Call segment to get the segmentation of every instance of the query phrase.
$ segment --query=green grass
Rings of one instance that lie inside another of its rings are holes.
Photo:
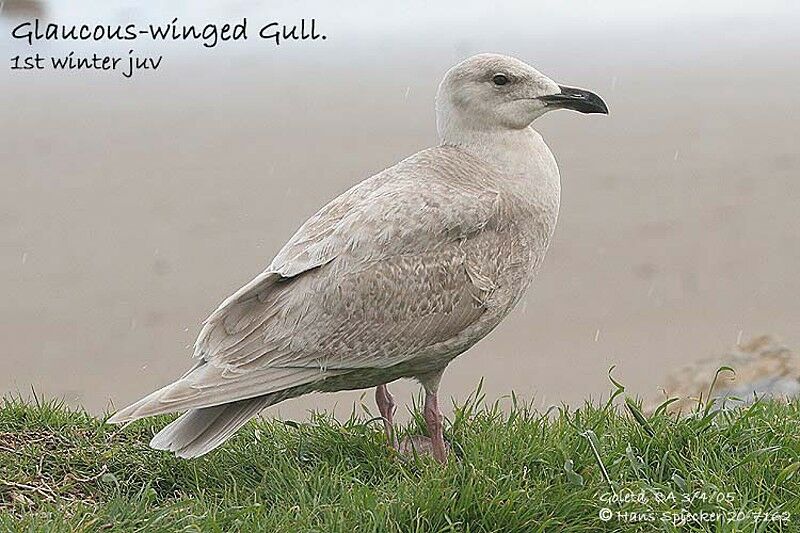
[[[262,531],[266,532],[489,531],[800,531],[800,402],[763,402],[716,414],[702,405],[690,416],[679,417],[661,412],[645,418],[631,400],[621,401],[621,387],[605,405],[538,412],[512,398],[501,404],[485,405],[479,393],[456,409],[446,428],[455,456],[443,467],[426,458],[403,458],[386,448],[380,421],[363,414],[341,423],[321,414],[304,424],[267,420],[251,423],[222,448],[198,460],[184,461],[146,447],[150,437],[170,418],[141,421],[121,430],[83,412],[70,410],[55,402],[32,404],[8,398],[0,410],[0,531]],[[682,508],[692,512],[738,513],[738,522],[697,515],[684,526],[661,521],[664,513],[678,514]],[[603,523],[598,517],[603,507],[623,514]],[[633,522],[633,513],[653,513],[655,521]],[[753,514],[762,509],[782,520],[767,522]],[[632,501],[604,503],[611,493]],[[404,430],[419,430],[419,415]]]

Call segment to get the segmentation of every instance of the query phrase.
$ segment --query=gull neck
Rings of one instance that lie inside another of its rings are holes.
[[[523,129],[515,130],[508,129],[491,131],[472,130],[450,131],[442,140],[442,144],[457,147],[494,166],[506,174],[529,174],[532,165],[538,159],[537,155],[544,150],[548,150],[539,133],[528,127]]]

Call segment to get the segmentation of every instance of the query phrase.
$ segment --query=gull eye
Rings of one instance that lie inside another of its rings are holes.
[[[501,74],[495,74],[492,79],[493,83],[498,86],[502,86],[507,84],[509,81],[508,77],[506,75],[499,73]]]

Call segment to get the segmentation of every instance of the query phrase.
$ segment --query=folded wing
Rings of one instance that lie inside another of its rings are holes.
[[[476,257],[497,256],[502,238],[491,225],[496,208],[496,194],[451,174],[459,171],[474,177],[474,163],[458,154],[436,153],[436,149],[421,153],[359,184],[327,205],[303,225],[272,262],[269,268],[228,298],[206,320],[194,348],[200,362],[182,378],[115,415],[118,422],[159,413],[212,406],[292,389],[307,392],[331,377],[390,367],[411,359],[424,348],[449,341],[481,317],[493,288],[493,261],[475,261]],[[464,205],[440,205],[443,197]]]

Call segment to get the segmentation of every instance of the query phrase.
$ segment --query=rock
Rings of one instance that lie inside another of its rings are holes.
[[[772,336],[762,335],[736,347],[724,355],[699,361],[681,368],[667,377],[661,396],[644,403],[644,412],[651,413],[668,398],[680,398],[668,406],[668,412],[690,413],[695,409],[701,394],[704,401],[708,397],[710,388],[718,369],[725,366],[734,368],[735,374],[727,370],[720,371],[710,395],[719,406],[733,407],[752,403],[757,398],[789,398],[800,397],[800,358]],[[732,399],[739,398],[741,402]]]

